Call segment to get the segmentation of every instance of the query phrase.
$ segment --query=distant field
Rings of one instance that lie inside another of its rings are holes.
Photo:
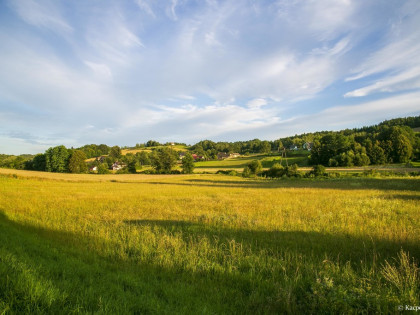
[[[165,147],[169,147],[176,151],[187,151],[187,150],[186,146],[182,145],[175,145],[173,146],[161,146],[151,147],[147,147],[136,149],[125,149],[121,150],[122,155],[127,155],[125,154],[130,153],[134,154],[138,152],[144,151],[148,153],[152,152],[152,149],[156,149]]]
[[[247,180],[237,177],[218,175],[79,175],[43,173],[2,169],[0,177],[0,313],[174,313],[197,314],[316,313],[394,313],[398,305],[419,305],[420,287],[418,264],[420,257],[420,180],[416,178],[353,178],[329,180]]]
[[[209,169],[213,168],[222,169],[228,169],[233,168],[242,169],[254,160],[260,160],[264,168],[270,168],[273,164],[282,162],[283,165],[286,166],[286,159],[281,159],[281,156],[261,155],[253,155],[251,156],[244,156],[236,158],[222,160],[210,161],[203,161],[194,163],[197,169],[205,168]],[[300,166],[306,166],[308,161],[307,157],[303,156],[299,156],[295,157],[288,157],[287,160],[288,165],[297,164]]]

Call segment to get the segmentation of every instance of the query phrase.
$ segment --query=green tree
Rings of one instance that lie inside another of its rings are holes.
[[[149,155],[146,151],[136,152],[136,157],[140,165],[150,165],[151,163],[149,156]]]
[[[118,159],[121,155],[121,150],[119,146],[113,146],[111,149],[109,154],[111,158]]]
[[[86,173],[88,169],[87,170],[87,165],[85,161],[86,159],[86,155],[83,151],[79,150],[75,150],[71,155],[71,156],[69,160],[68,168],[71,173]]]
[[[248,167],[250,170],[251,174],[258,175],[262,170],[262,166],[260,161],[258,160],[253,160],[249,165],[248,163]]]
[[[385,152],[379,144],[374,144],[370,152],[370,157],[372,164],[384,164],[387,162]]]
[[[189,174],[193,173],[194,167],[194,160],[192,156],[188,151],[182,160],[182,165],[183,173]]]
[[[38,171],[45,171],[46,169],[46,155],[44,154],[38,154],[33,158],[32,163],[32,169]]]
[[[158,173],[170,173],[172,169],[176,164],[178,158],[178,154],[172,149],[168,147],[163,147],[165,148],[160,148],[153,151],[151,155],[151,163],[152,165]]]
[[[248,178],[252,176],[251,170],[250,170],[249,166],[246,166],[243,171],[242,173],[242,177]]]
[[[108,166],[108,164],[104,163],[102,163],[97,166],[97,170],[98,174],[109,174],[110,172]]]
[[[370,160],[368,156],[364,153],[356,153],[354,157],[354,165],[359,166],[366,166],[370,164]]]
[[[135,159],[131,160],[128,164],[127,169],[128,167],[128,172],[131,173],[135,174],[137,172],[136,167],[136,160]]]
[[[46,171],[63,173],[68,171],[68,162],[70,154],[68,149],[64,146],[62,145],[60,146],[52,147],[47,150],[45,154],[46,164]]]
[[[325,167],[322,165],[315,165],[312,170],[311,173],[315,175],[316,177],[325,175]]]
[[[265,154],[270,153],[271,151],[271,146],[269,142],[267,141],[262,141],[260,147],[259,152]]]

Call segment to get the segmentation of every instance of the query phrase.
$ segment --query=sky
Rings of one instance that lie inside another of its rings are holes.
[[[271,140],[302,133],[325,130],[338,130],[377,124],[383,120],[420,114],[420,1],[416,0],[281,0],[277,1],[253,0],[125,0],[119,1],[1,0],[0,8],[0,153],[12,154],[39,153],[52,146],[78,147],[90,143],[129,146],[151,140],[192,144],[205,139],[216,141]]]

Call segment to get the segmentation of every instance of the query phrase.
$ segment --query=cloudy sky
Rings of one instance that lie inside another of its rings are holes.
[[[420,114],[420,1],[382,0],[283,0],[279,1],[249,0],[140,0],[112,1],[0,0],[0,153],[18,154],[43,152],[48,147],[62,144],[75,147],[91,143],[114,145],[133,145],[149,140],[186,142],[191,144],[203,139],[233,141],[257,138],[269,140],[310,131],[336,130],[374,124],[386,119]]]

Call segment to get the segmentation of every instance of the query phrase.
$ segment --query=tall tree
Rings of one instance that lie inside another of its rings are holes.
[[[182,160],[182,165],[183,173],[189,174],[193,173],[194,167],[194,160],[192,156],[188,151]]]
[[[46,171],[53,172],[58,172],[62,173],[68,171],[68,162],[70,154],[68,149],[64,146],[62,145],[60,146],[52,147],[47,150],[45,154],[46,164]]]
[[[86,173],[88,169],[87,170],[87,165],[85,161],[86,159],[86,155],[83,151],[79,150],[74,150],[70,156],[68,168],[71,173]]]
[[[32,169],[38,171],[45,171],[46,169],[46,155],[44,154],[38,154],[33,158],[32,163]]]
[[[177,152],[168,147],[164,147],[153,151],[151,155],[151,161],[152,165],[158,173],[170,173],[172,169],[175,165],[178,158]]]
[[[111,158],[118,159],[121,155],[121,150],[119,146],[113,146],[111,149],[109,154]]]
[[[137,160],[133,159],[128,163],[128,172],[131,173],[135,174],[137,172],[136,165],[136,161]]]

